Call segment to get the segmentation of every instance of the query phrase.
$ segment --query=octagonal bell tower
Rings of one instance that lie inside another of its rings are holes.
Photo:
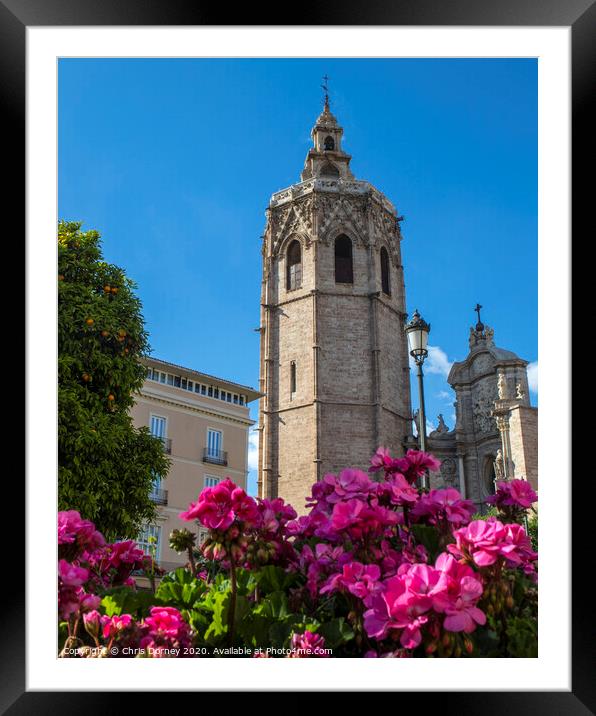
[[[400,454],[412,431],[407,340],[404,332],[405,300],[399,221],[394,205],[370,183],[356,179],[350,168],[351,157],[343,150],[343,130],[332,113],[326,96],[324,107],[311,132],[313,144],[307,155],[300,182],[271,195],[262,247],[263,266],[261,304],[260,389],[264,394],[259,415],[259,496],[285,498],[301,513],[312,483],[347,466],[367,469],[371,456],[380,444]]]

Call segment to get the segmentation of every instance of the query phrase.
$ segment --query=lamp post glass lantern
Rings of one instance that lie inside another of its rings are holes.
[[[419,414],[418,426],[420,449],[426,451],[426,426],[423,375],[422,366],[428,354],[427,346],[430,329],[430,324],[424,320],[416,309],[412,317],[405,327],[410,351],[410,355],[414,358],[417,370],[419,397]],[[428,489],[428,475],[425,473],[421,480],[423,489]]]

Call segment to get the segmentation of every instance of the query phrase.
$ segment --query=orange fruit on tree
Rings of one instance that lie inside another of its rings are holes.
[[[87,373],[83,373],[82,375],[82,379],[86,382],[87,382],[90,380],[91,376]]]
[[[108,400],[110,401],[114,401],[115,400],[115,396],[114,395],[110,393],[108,396]]]
[[[110,293],[111,289],[112,288],[108,285],[105,285],[103,290],[104,290],[105,293]]]
[[[127,334],[125,330],[123,329],[119,329],[118,333],[120,337],[124,338]]]
[[[92,318],[87,318],[86,320],[86,324],[90,326],[94,324],[94,319]]]
[[[106,330],[103,330],[101,333],[102,337],[107,337],[109,334],[110,333]]]
[[[116,287],[112,287],[111,289],[111,293],[114,294],[116,294],[118,292],[118,288]]]

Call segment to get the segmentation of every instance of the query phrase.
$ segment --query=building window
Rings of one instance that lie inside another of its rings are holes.
[[[209,429],[208,434],[207,446],[208,456],[216,458],[220,455],[222,448],[222,435],[221,431]]]
[[[335,144],[334,140],[332,136],[327,136],[324,141],[324,150],[327,151],[333,151],[335,148]]]
[[[167,418],[153,415],[151,417],[150,433],[155,437],[157,437],[163,440],[166,436],[166,419]]]
[[[290,364],[290,391],[292,395],[296,392],[296,364],[293,360]]]
[[[391,295],[390,277],[390,271],[389,256],[387,251],[385,247],[381,247],[380,256],[381,270],[381,274],[382,292],[388,295]]]
[[[352,241],[345,235],[339,235],[335,241],[335,279],[336,283],[353,283]]]
[[[215,487],[221,480],[221,478],[209,475],[205,475],[205,481],[204,479],[205,487]]]
[[[286,259],[286,290],[294,290],[301,287],[302,279],[301,246],[299,240],[293,240],[288,247]]]
[[[154,525],[144,525],[136,540],[138,546],[144,553],[144,554],[152,556],[157,561],[159,561],[161,552],[161,527]]]

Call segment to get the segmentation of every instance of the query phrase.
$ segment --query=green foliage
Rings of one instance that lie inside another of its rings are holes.
[[[528,517],[527,528],[528,535],[530,536],[532,543],[532,548],[534,551],[538,551],[538,516],[536,512],[534,512]]]
[[[173,572],[165,576],[162,580],[156,592],[155,597],[163,603],[177,608],[180,610],[188,610],[192,609],[205,593],[207,589],[205,582],[194,578],[190,572],[183,568],[178,568]]]
[[[425,547],[429,555],[429,561],[433,563],[441,550],[440,533],[433,527],[428,525],[416,524],[412,525],[411,529],[417,542]]]
[[[149,497],[153,480],[167,475],[169,463],[160,441],[150,435],[147,428],[135,429],[129,411],[145,377],[145,369],[138,359],[149,351],[139,300],[134,293],[135,285],[119,267],[106,263],[102,258],[99,233],[95,231],[81,232],[79,222],[60,222],[58,230],[58,309],[59,372],[58,400],[59,510],[78,510],[83,518],[91,520],[108,540],[136,536],[142,524],[155,518],[155,506]]]
[[[486,520],[491,517],[495,517],[499,518],[500,514],[498,509],[494,506],[490,505],[485,505],[485,509],[483,513],[478,512],[474,514],[471,518],[472,521],[479,520]]]
[[[134,591],[126,587],[121,587],[109,591],[102,599],[101,604],[102,612],[111,617],[116,615],[129,614],[137,619],[145,618],[149,613],[150,607],[161,603],[152,593],[145,591]]]

